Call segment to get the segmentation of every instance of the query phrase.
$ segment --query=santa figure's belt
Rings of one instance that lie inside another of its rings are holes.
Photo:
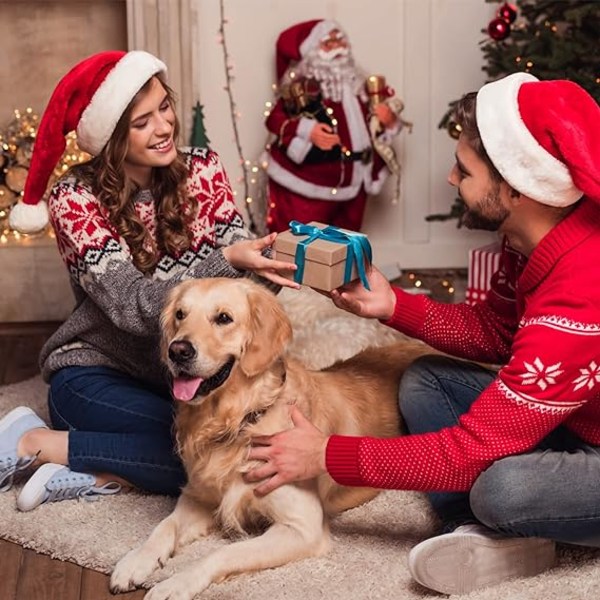
[[[370,147],[358,152],[354,152],[347,150],[342,150],[341,155],[342,159],[350,161],[359,161],[364,164],[368,164],[372,160],[373,152],[372,147]]]

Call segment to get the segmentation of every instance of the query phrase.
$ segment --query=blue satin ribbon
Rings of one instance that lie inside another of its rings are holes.
[[[299,241],[295,253],[295,263],[298,267],[294,275],[294,282],[301,284],[303,279],[306,252],[307,248],[313,241],[320,239],[345,245],[347,246],[347,250],[344,277],[344,284],[350,283],[352,274],[353,265],[356,264],[358,275],[364,287],[370,291],[365,269],[365,262],[372,263],[372,252],[370,243],[364,234],[344,232],[333,226],[328,226],[322,229],[315,226],[304,224],[297,221],[292,221],[289,223],[291,231],[294,235],[307,235],[307,239]]]

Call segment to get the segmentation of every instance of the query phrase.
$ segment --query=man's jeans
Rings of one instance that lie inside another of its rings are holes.
[[[77,472],[114,474],[124,479],[139,489],[155,493],[178,495],[185,482],[185,472],[174,450],[173,424],[174,408],[167,389],[152,388],[118,371],[104,367],[66,367],[51,376],[48,400],[51,420],[55,429],[69,431],[68,466]]]
[[[432,506],[442,520],[446,531],[450,531],[458,525],[469,522],[480,522],[493,529],[512,536],[540,537],[568,543],[600,547],[600,447],[589,446],[562,425],[544,439],[533,451],[497,460],[477,478],[469,493],[429,493]],[[459,418],[495,377],[495,372],[474,364],[440,356],[427,356],[416,361],[405,374],[400,387],[400,409],[409,432],[415,434],[435,431],[457,424]]]

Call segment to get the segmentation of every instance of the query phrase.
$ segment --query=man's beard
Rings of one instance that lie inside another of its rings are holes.
[[[364,77],[356,67],[351,53],[349,49],[342,55],[339,49],[326,53],[315,49],[302,61],[298,68],[300,73],[308,77],[314,77],[320,84],[322,94],[325,99],[330,99],[336,102],[341,102],[344,85],[348,85],[354,94],[359,93],[364,83]]]
[[[495,184],[494,189],[474,206],[469,208],[465,203],[465,210],[460,219],[460,224],[469,229],[473,229],[491,231],[498,231],[510,213],[502,204],[500,198],[500,188],[499,184]]]

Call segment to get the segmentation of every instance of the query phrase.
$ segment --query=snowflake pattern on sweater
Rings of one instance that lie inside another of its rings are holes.
[[[73,278],[80,282],[88,271],[105,272],[108,264],[120,259],[130,265],[131,255],[128,247],[107,218],[107,213],[87,187],[72,178],[66,178],[55,187],[49,201],[52,225],[56,233],[59,250]],[[233,201],[230,186],[217,155],[205,149],[190,148],[183,151],[189,171],[187,186],[189,198],[196,203],[196,215],[191,225],[192,238],[190,249],[178,257],[162,255],[152,277],[166,280],[174,273],[188,268],[195,263],[204,259],[217,247],[223,247],[232,242],[236,236],[247,238],[244,223]],[[135,200],[136,211],[152,236],[156,236],[156,209],[154,200],[148,191],[143,190]]]
[[[107,212],[87,186],[71,177],[64,178],[54,186],[49,199],[50,218],[55,232],[59,251],[69,271],[76,300],[75,311],[45,345],[41,354],[42,371],[46,380],[55,371],[66,366],[106,366],[118,369],[140,379],[154,382],[161,381],[162,370],[158,354],[159,316],[167,294],[175,285],[188,278],[211,277],[241,277],[244,273],[234,268],[225,260],[220,249],[236,241],[250,237],[243,220],[235,205],[230,185],[219,158],[215,153],[206,149],[187,148],[182,150],[188,170],[187,189],[194,216],[191,226],[192,236],[190,248],[179,256],[164,254],[160,256],[156,269],[151,275],[144,275],[133,264],[130,249],[107,218]],[[135,209],[152,236],[156,236],[156,203],[149,190],[141,190],[134,200]]]
[[[594,259],[600,255],[600,207],[585,199],[570,215],[545,236],[527,260],[504,243],[499,272],[492,279],[490,294],[485,301],[473,306],[439,304],[423,296],[414,296],[395,289],[398,303],[389,325],[438,349],[465,359],[502,364],[497,377],[460,419],[458,425],[436,432],[389,439],[359,438],[332,436],[327,447],[327,467],[333,478],[341,484],[429,491],[468,491],[481,472],[501,457],[528,452],[561,423],[587,443],[600,447],[600,262]]]

